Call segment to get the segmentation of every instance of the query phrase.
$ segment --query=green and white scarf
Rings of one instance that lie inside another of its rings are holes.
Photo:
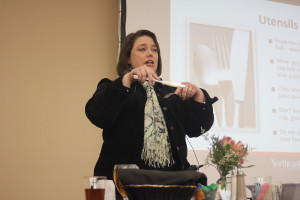
[[[165,119],[160,106],[153,86],[154,84],[149,85],[147,81],[142,84],[146,91],[147,95],[147,102],[146,100],[144,115],[145,115],[144,124],[144,144],[143,149],[141,155],[142,160],[144,160],[146,164],[155,168],[170,166],[174,165],[174,160],[173,158],[166,124]]]

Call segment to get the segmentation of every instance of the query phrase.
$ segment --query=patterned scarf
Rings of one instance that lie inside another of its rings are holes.
[[[160,106],[153,86],[154,84],[149,85],[148,82],[144,82],[143,86],[146,91],[147,95],[147,102],[146,100],[144,115],[145,115],[144,124],[144,144],[141,156],[142,160],[144,160],[146,164],[155,168],[170,166],[174,165],[174,160],[172,155],[171,146],[169,140],[165,119]]]

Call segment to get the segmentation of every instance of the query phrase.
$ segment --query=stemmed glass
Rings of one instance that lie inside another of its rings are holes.
[[[128,198],[123,186],[123,185],[119,179],[117,171],[117,169],[138,169],[140,168],[136,165],[134,164],[118,164],[114,166],[113,174],[113,178],[115,183],[115,185],[117,189],[123,198],[124,200],[128,200]]]

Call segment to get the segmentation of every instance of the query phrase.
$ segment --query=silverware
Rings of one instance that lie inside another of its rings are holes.
[[[173,87],[180,87],[184,88],[185,86],[185,85],[174,83],[166,81],[164,81],[153,79],[154,82],[160,83],[164,85],[167,85]],[[138,76],[137,75],[133,75],[134,80],[135,79],[138,79]],[[146,80],[148,81],[148,77]]]

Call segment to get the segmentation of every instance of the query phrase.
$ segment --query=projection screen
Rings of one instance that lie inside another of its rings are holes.
[[[209,133],[210,135],[229,136],[237,141],[241,140],[252,148],[245,165],[256,165],[244,170],[246,177],[246,184],[253,184],[255,176],[272,176],[273,182],[290,183],[299,182],[300,178],[300,6],[272,1],[254,0],[241,1],[237,0],[208,1],[204,0],[171,0],[166,1],[154,0],[150,1],[132,0],[127,0],[127,13],[126,32],[130,33],[140,29],[148,29],[156,33],[162,52],[163,72],[161,78],[178,83],[188,80],[205,89],[213,96],[217,96],[219,100],[214,106],[215,123]],[[208,152],[209,144],[202,136],[197,138],[187,138],[189,153],[188,159],[192,165],[204,164]],[[205,166],[199,169],[207,174],[209,183],[217,181],[218,176],[217,172],[213,167]]]

